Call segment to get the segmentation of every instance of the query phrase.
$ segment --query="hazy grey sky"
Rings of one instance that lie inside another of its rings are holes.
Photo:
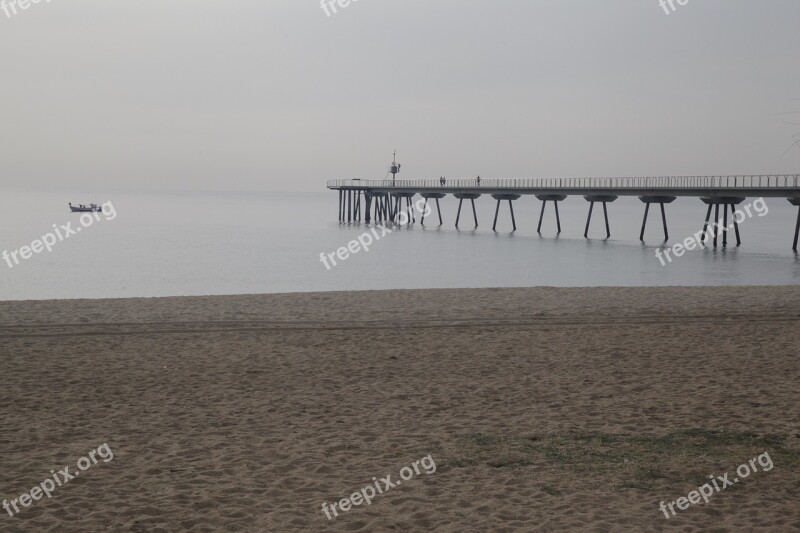
[[[667,16],[655,0],[361,0],[328,18],[317,0],[54,0],[34,5],[9,18],[0,10],[1,77],[0,184],[7,186],[213,190],[323,190],[325,179],[339,177],[384,178],[393,149],[398,148],[404,178],[577,176],[800,172],[800,148],[782,156],[800,127],[783,124],[782,120],[800,121],[800,115],[773,116],[800,107],[800,57],[800,3],[796,0],[692,0]]]

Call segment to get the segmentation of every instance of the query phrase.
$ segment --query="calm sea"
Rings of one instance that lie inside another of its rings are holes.
[[[797,212],[785,199],[767,199],[768,215],[747,219],[741,224],[742,248],[693,250],[663,267],[654,254],[663,237],[659,209],[651,209],[645,245],[637,241],[644,207],[637,199],[623,198],[608,206],[613,237],[605,241],[601,207],[596,205],[589,241],[582,238],[588,205],[582,198],[572,197],[560,205],[563,233],[556,239],[552,204],[548,204],[542,238],[536,234],[540,203],[529,196],[514,203],[518,231],[512,234],[507,203],[501,207],[497,234],[491,231],[495,202],[486,196],[477,201],[480,228],[473,232],[471,211],[466,203],[460,231],[453,228],[458,200],[442,199],[445,225],[439,229],[434,211],[424,229],[418,225],[392,232],[373,244],[369,252],[358,252],[328,271],[320,260],[320,252],[331,253],[369,229],[362,225],[340,225],[337,220],[337,195],[333,191],[311,194],[237,193],[189,194],[99,193],[86,194],[4,192],[0,220],[0,250],[15,251],[62,225],[81,226],[79,216],[69,212],[67,202],[111,201],[117,216],[112,220],[102,219],[11,268],[0,259],[0,300],[164,296],[415,288],[551,286],[763,285],[799,283],[800,261],[790,249]],[[680,199],[666,208],[673,243],[701,230],[706,207],[697,199]]]

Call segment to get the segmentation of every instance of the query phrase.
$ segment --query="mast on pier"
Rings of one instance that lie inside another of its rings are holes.
[[[393,183],[396,179],[396,175],[400,172],[401,165],[396,162],[396,151],[395,149],[394,155],[393,162],[390,166],[390,172],[393,177],[392,179]]]

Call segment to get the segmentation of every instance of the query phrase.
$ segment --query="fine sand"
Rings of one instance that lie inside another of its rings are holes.
[[[800,529],[800,366],[798,342],[800,287],[716,288],[646,288],[445,290],[147,299],[0,303],[0,498],[15,499],[52,475],[107,442],[114,460],[99,463],[12,517],[0,508],[0,531],[497,531],[787,531]],[[708,475],[737,477],[736,467],[766,452],[775,468],[758,472],[667,520],[659,508],[708,482]],[[329,521],[321,509],[388,475],[396,482],[401,469],[431,454],[437,471],[420,474]]]

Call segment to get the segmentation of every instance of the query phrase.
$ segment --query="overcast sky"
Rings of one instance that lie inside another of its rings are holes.
[[[51,0],[8,17],[0,10],[0,184],[13,187],[107,189],[322,191],[328,178],[383,179],[395,147],[403,165],[402,178],[582,176],[800,173],[800,148],[786,152],[800,128],[781,121],[800,121],[800,114],[776,116],[800,106],[800,75],[800,3],[796,0],[691,0],[668,16],[655,0],[358,0],[328,18],[317,0]]]

